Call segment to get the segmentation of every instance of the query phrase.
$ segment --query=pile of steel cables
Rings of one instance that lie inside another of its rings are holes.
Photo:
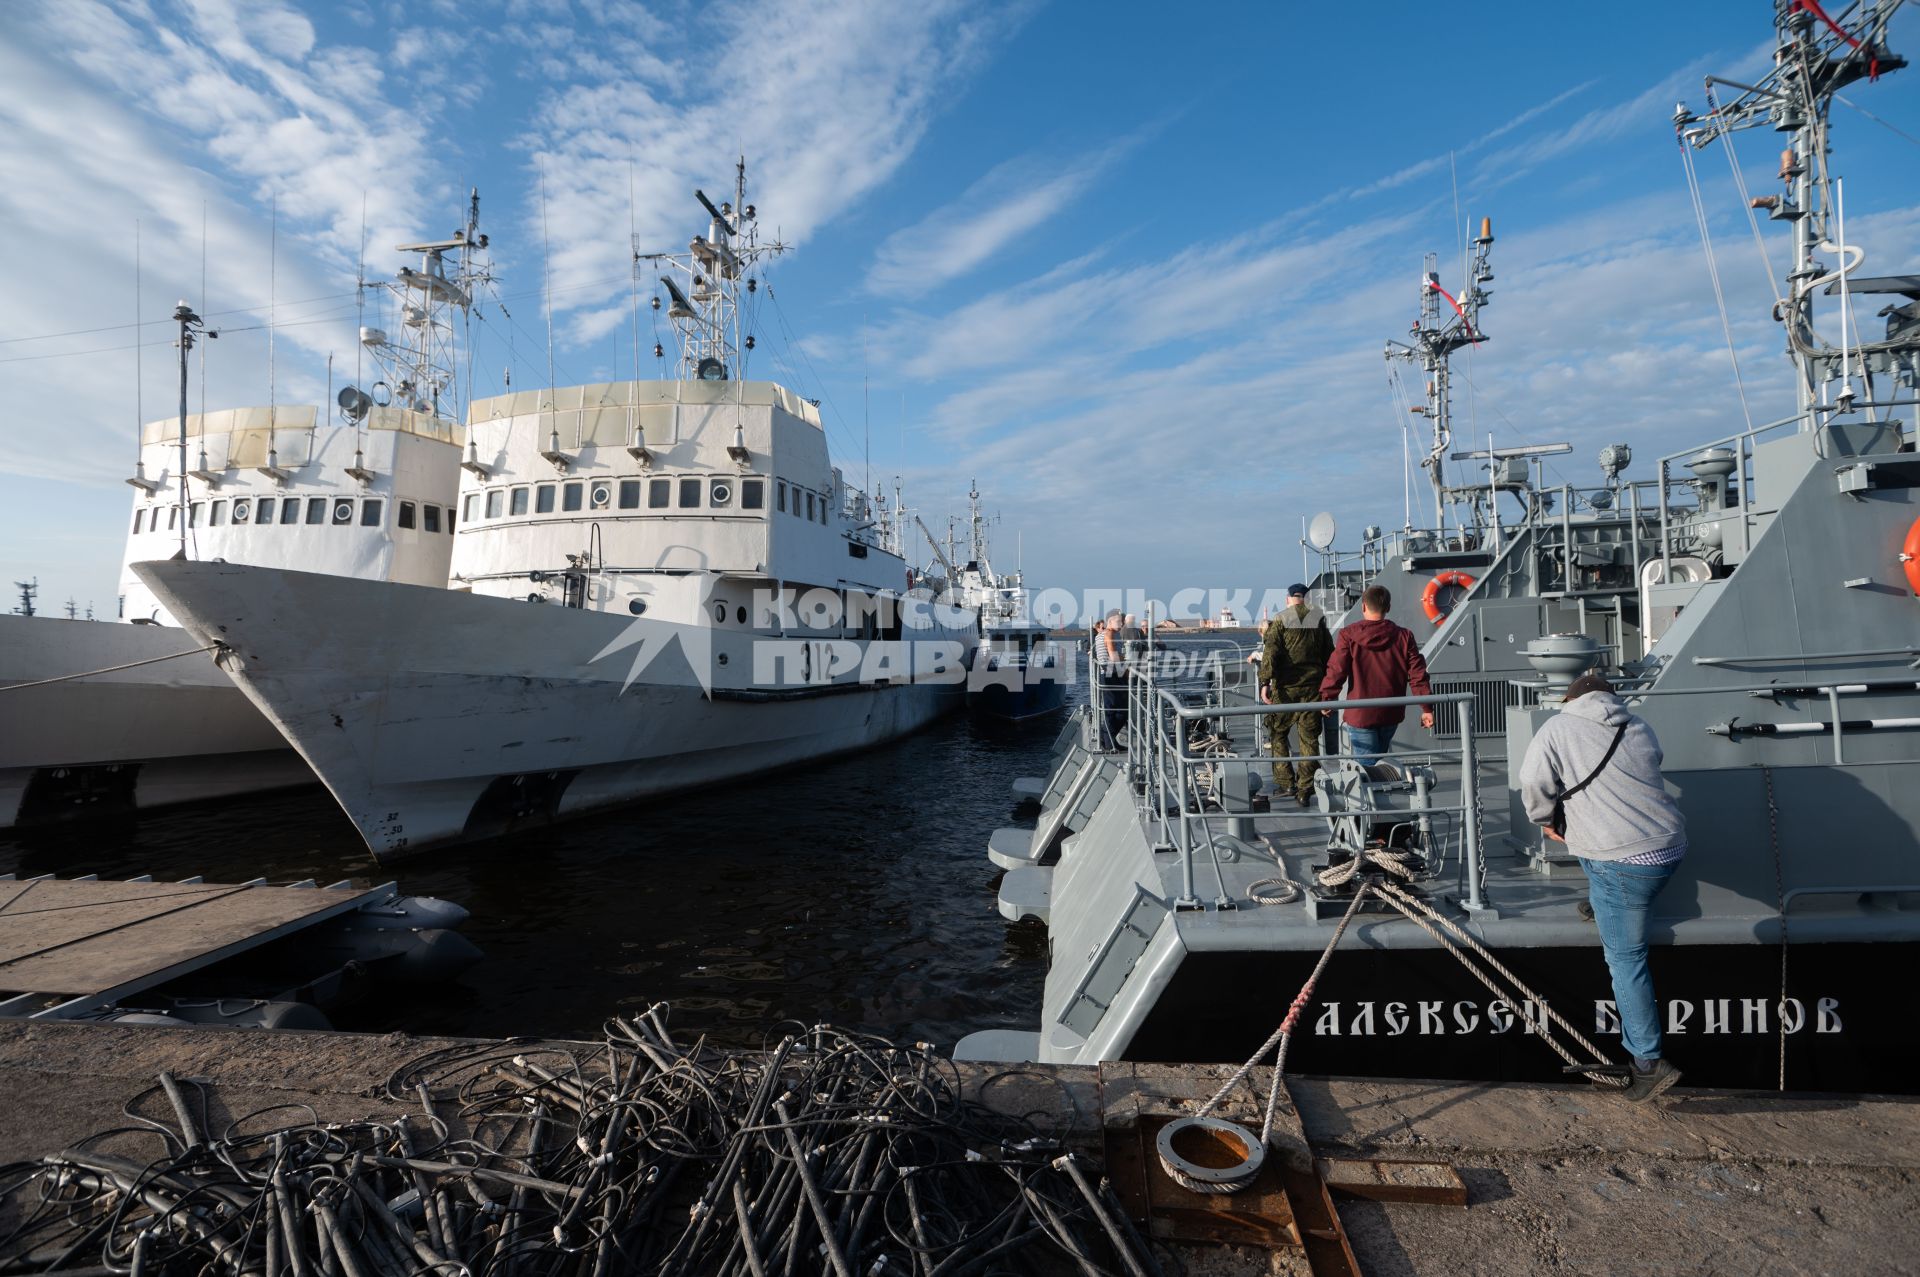
[[[415,1059],[388,1080],[385,1098],[405,1110],[380,1119],[326,1123],[303,1105],[277,1105],[210,1131],[206,1090],[170,1077],[126,1107],[133,1125],[102,1133],[65,1152],[0,1168],[0,1275],[31,1272],[357,1277],[417,1273],[550,1277],[636,1273],[746,1275],[833,1273],[838,1277],[1070,1272],[1160,1274],[1160,1262],[1134,1230],[1107,1183],[1058,1141],[1060,1113],[1006,1117],[964,1097],[956,1069],[924,1043],[909,1047],[825,1027],[797,1028],[763,1051],[734,1053],[674,1043],[662,1007],[609,1023],[605,1045],[461,1044]],[[92,1151],[150,1146],[159,1156]],[[173,1120],[147,1115],[165,1095]]]

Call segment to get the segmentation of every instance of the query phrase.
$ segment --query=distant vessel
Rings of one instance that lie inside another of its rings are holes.
[[[452,553],[462,429],[454,419],[454,317],[467,311],[480,236],[476,194],[464,228],[445,240],[399,247],[420,259],[386,285],[403,319],[398,336],[363,326],[359,340],[381,373],[367,392],[350,385],[340,392],[337,424],[312,405],[272,405],[190,414],[185,411],[186,350],[201,337],[199,318],[182,302],[175,316],[183,341],[181,414],[142,427],[121,581],[121,625],[47,617],[0,616],[0,827],[221,797],[307,783],[315,777],[276,730],[203,652],[207,641],[186,632],[132,570],[133,563],[156,558],[287,567],[385,582],[443,585]]]
[[[967,705],[970,712],[982,718],[1021,722],[1058,712],[1065,704],[1066,685],[1074,677],[1071,651],[1051,637],[1050,632],[1032,618],[1022,572],[998,573],[992,566],[977,484],[970,486],[968,551],[965,564],[954,564],[950,537],[947,565],[959,603],[981,615],[981,636],[968,679]]]
[[[640,256],[661,269],[654,309],[665,309],[679,345],[675,377],[512,393],[472,405],[449,589],[319,576],[286,568],[160,561],[136,569],[201,642],[219,643],[219,662],[321,776],[376,855],[384,858],[863,748],[913,730],[962,702],[965,657],[979,637],[977,616],[909,594],[903,528],[832,464],[816,406],[779,385],[742,376],[756,339],[744,329],[742,299],[759,297],[758,265],[780,247],[760,240],[741,165],[733,200],[717,207],[696,191],[709,219],[686,253]]]
[[[1910,413],[1920,402],[1920,275],[1861,276],[1830,165],[1828,107],[1841,89],[1906,66],[1884,46],[1891,2],[1850,7],[1842,28],[1814,6],[1779,2],[1774,69],[1754,87],[1709,80],[1709,114],[1675,116],[1685,147],[1727,142],[1735,129],[1767,124],[1785,136],[1780,192],[1753,202],[1790,231],[1793,258],[1775,309],[1797,372],[1795,411],[1661,456],[1654,480],[1624,481],[1625,449],[1603,450],[1600,483],[1545,485],[1527,453],[1454,456],[1488,463],[1479,515],[1451,527],[1366,536],[1361,554],[1318,574],[1335,607],[1367,582],[1391,582],[1396,612],[1422,633],[1442,722],[1432,735],[1407,727],[1379,765],[1334,757],[1318,775],[1312,811],[1266,801],[1257,707],[1222,665],[1214,688],[1186,693],[1135,672],[1132,721],[1153,723],[1121,753],[1097,753],[1086,730],[1062,740],[1035,829],[996,832],[988,855],[1007,867],[1001,911],[1045,921],[1052,958],[1038,1031],[968,1038],[965,1055],[1052,1061],[1247,1059],[1284,1019],[1293,1026],[1289,1067],[1316,1073],[1492,1079],[1604,1075],[1620,1026],[1578,862],[1531,824],[1517,791],[1520,760],[1579,672],[1601,668],[1662,743],[1666,781],[1688,820],[1689,852],[1652,908],[1650,960],[1670,1054],[1694,1084],[1912,1093],[1920,999],[1904,981],[1872,978],[1920,956],[1920,711],[1920,465]],[[1883,333],[1861,334],[1849,306],[1858,293],[1885,297]],[[1479,337],[1464,300],[1453,322],[1420,326],[1445,344]],[[1520,522],[1504,526],[1491,509],[1501,499],[1520,503]],[[1472,493],[1437,481],[1441,511]],[[1466,288],[1491,278],[1481,253]]]

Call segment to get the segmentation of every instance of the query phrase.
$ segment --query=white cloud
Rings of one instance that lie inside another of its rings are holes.
[[[878,248],[866,285],[875,293],[898,296],[917,295],[969,273],[1004,248],[1047,221],[1078,198],[1131,147],[1125,141],[1081,157],[1066,166],[1050,165],[1033,156],[1006,161],[975,182],[956,201],[931,213],[916,224],[890,234]]]
[[[704,223],[691,189],[701,186],[718,202],[732,197],[735,161],[744,156],[762,236],[796,244],[889,179],[917,144],[947,92],[1024,19],[1024,8],[984,10],[953,0],[901,6],[881,0],[857,0],[840,6],[720,4],[709,11],[691,49],[685,36],[652,29],[641,11],[610,10],[611,27],[601,33],[602,55],[620,63],[622,73],[557,87],[543,99],[523,144],[547,182],[553,277],[561,281],[604,281],[568,300],[567,305],[593,307],[626,287],[629,225],[645,250],[675,251]]]

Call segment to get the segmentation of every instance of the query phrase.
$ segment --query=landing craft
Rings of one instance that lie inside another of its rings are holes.
[[[1431,451],[1437,527],[1365,537],[1358,555],[1326,559],[1314,582],[1329,613],[1351,605],[1363,585],[1390,582],[1396,618],[1423,634],[1439,721],[1430,736],[1407,726],[1381,764],[1333,756],[1319,773],[1310,811],[1268,801],[1260,719],[1239,660],[1224,660],[1208,689],[1167,688],[1149,666],[1133,674],[1131,722],[1148,726],[1107,754],[1084,721],[1063,732],[1052,777],[1016,789],[1042,798],[1038,827],[995,832],[988,856],[1005,867],[1001,912],[1044,922],[1053,959],[1036,1032],[974,1034],[956,1052],[975,1059],[1244,1061],[1286,1037],[1286,1068],[1321,1074],[1539,1080],[1618,1076],[1618,1018],[1579,863],[1542,837],[1519,802],[1518,764],[1579,673],[1600,668],[1662,743],[1666,783],[1687,819],[1689,852],[1653,905],[1650,963],[1669,1053],[1691,1084],[1912,1093],[1920,1002],[1904,982],[1861,978],[1920,959],[1920,701],[1919,458],[1911,415],[1920,405],[1920,277],[1857,275],[1864,251],[1847,243],[1841,186],[1829,178],[1829,106],[1840,89],[1905,67],[1884,45],[1892,2],[1858,6],[1843,29],[1811,6],[1778,4],[1775,69],[1756,88],[1710,80],[1710,113],[1675,116],[1686,153],[1765,124],[1787,136],[1779,192],[1753,202],[1788,230],[1793,256],[1776,312],[1797,372],[1795,410],[1658,456],[1653,479],[1627,480],[1625,447],[1602,451],[1599,483],[1545,484],[1529,450]],[[1884,331],[1867,338],[1849,319],[1852,294],[1885,298]],[[1467,300],[1452,320],[1420,328],[1485,338]],[[1484,462],[1483,480],[1441,482],[1442,461]],[[1431,375],[1447,353],[1415,336]],[[1430,375],[1427,408],[1446,383]]]

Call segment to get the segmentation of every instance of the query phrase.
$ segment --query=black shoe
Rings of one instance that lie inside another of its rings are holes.
[[[1661,1058],[1656,1060],[1650,1070],[1643,1072],[1636,1066],[1631,1070],[1631,1081],[1622,1094],[1626,1100],[1637,1103],[1646,1102],[1665,1092],[1678,1082],[1682,1073],[1668,1060]]]
[[[1302,793],[1296,795],[1296,799],[1300,808],[1310,808],[1313,804],[1313,797],[1311,793]]]
[[[1583,899],[1577,905],[1577,913],[1584,921],[1593,922],[1595,916],[1591,903]]]

